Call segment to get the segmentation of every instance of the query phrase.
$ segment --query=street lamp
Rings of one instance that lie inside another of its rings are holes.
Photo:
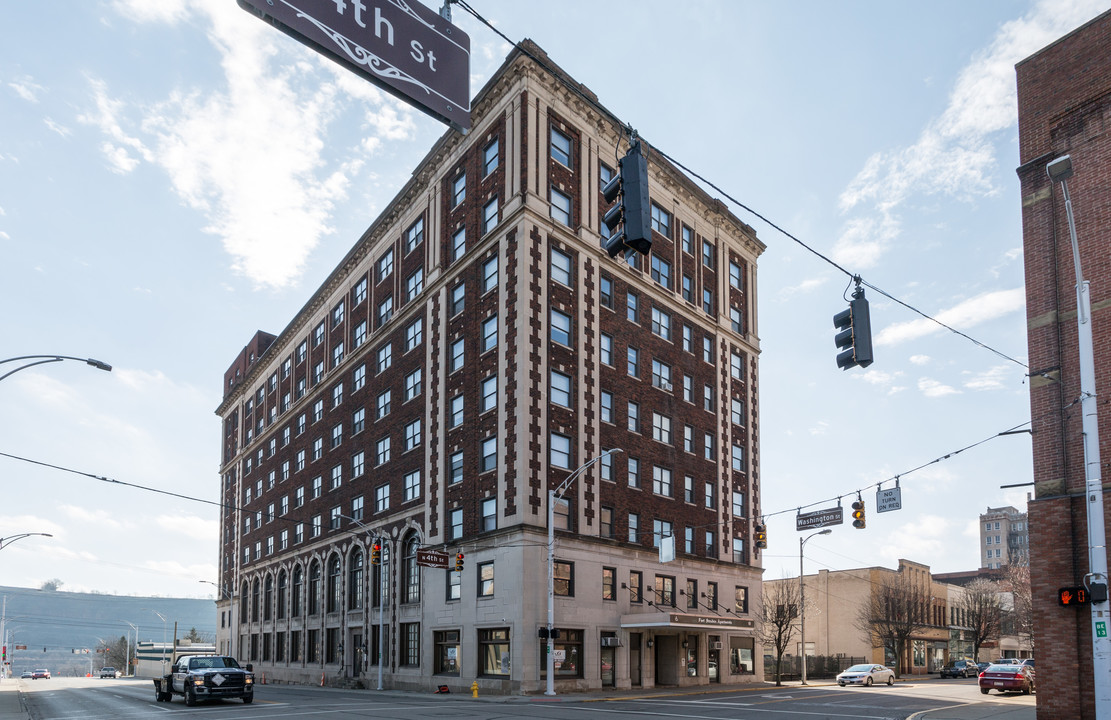
[[[163,636],[161,664],[162,666],[162,676],[166,676],[165,669],[166,660],[165,656],[166,630],[167,632],[166,617],[157,611],[148,608],[144,608],[157,615],[162,620],[164,628]]]
[[[24,533],[8,537],[0,538],[0,550],[14,542],[30,536],[38,536],[53,537],[53,535],[49,533],[31,532],[33,533]]]
[[[32,361],[18,367],[8,372],[0,377],[0,381],[21,370],[38,365],[56,362],[60,362],[63,360],[74,360],[86,363],[94,368],[110,372],[113,368],[110,364],[91,358],[82,358],[60,355],[33,355],[16,357],[0,360],[0,365],[7,363],[28,360]]]
[[[231,620],[232,612],[234,609],[234,597],[225,587],[213,581],[205,580],[199,580],[198,582],[212,585],[216,588],[220,594],[221,599],[227,599],[229,603],[228,619]],[[229,637],[227,649],[230,655],[234,656],[234,651],[232,641],[236,632],[234,623],[229,623]]]
[[[130,631],[129,629],[127,640],[128,647],[127,664],[128,666],[125,670],[125,677],[135,674],[132,665],[132,660],[135,656],[131,653],[131,640]],[[137,655],[137,647],[139,630],[138,626],[128,621],[119,620],[124,623],[130,626],[131,629],[135,631],[135,652]]]
[[[552,637],[552,632],[554,624],[554,546],[555,542],[554,527],[554,506],[557,499],[561,500],[573,481],[590,466],[602,459],[614,453],[623,452],[621,448],[613,448],[590,460],[575,470],[554,490],[548,489],[548,510],[547,515],[548,533],[547,584],[547,629],[546,686],[545,695],[550,696],[556,695],[554,684],[554,645]]]
[[[1089,572],[1085,578],[1092,600],[1090,607],[1091,619],[1092,663],[1096,716],[1111,717],[1111,638],[1108,633],[1106,612],[1108,573],[1104,520],[1099,437],[1089,285],[1083,278],[1072,204],[1066,181],[1074,174],[1070,156],[1066,155],[1048,163],[1046,169],[1051,181],[1061,183],[1069,229],[1076,279],[1078,334],[1078,357],[1080,380],[1080,395],[1087,509]]]
[[[805,635],[805,607],[804,584],[803,555],[803,549],[806,542],[813,537],[819,535],[827,535],[831,533],[831,529],[827,528],[814,533],[804,538],[800,538],[800,592],[799,603],[800,625],[801,669],[801,685],[807,685],[807,677]]]

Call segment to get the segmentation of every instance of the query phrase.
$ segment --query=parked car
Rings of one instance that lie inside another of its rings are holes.
[[[940,674],[941,679],[950,677],[954,678],[961,677],[967,678],[972,677],[976,677],[980,674],[980,669],[976,663],[968,660],[955,660],[941,669]]]
[[[862,664],[849,667],[836,677],[838,684],[843,687],[847,684],[855,684],[870,686],[876,683],[884,682],[888,685],[894,685],[895,673],[891,668],[876,664]]]
[[[1032,667],[1036,666],[1034,658],[1002,658],[994,661],[993,664],[1010,665],[1028,665]]]
[[[51,675],[48,669],[36,669],[32,671],[32,679],[50,679]]]
[[[31,671],[24,671],[21,675],[21,679],[33,679],[33,672]]]
[[[991,664],[992,663],[984,662],[980,662],[976,664],[980,672],[982,672],[988,668]]]
[[[113,667],[109,666],[105,666],[100,669],[100,678],[110,678],[114,679],[120,677],[120,672]]]
[[[992,688],[1001,692],[1008,691],[1017,691],[1027,694],[1035,691],[1035,672],[1033,666],[1026,664],[992,664],[983,672],[979,676],[978,683],[982,694],[988,694]]]

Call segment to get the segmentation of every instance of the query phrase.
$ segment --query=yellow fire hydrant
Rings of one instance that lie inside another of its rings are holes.
[[[477,699],[478,695],[478,688],[477,681],[473,681],[471,687],[472,697]]]

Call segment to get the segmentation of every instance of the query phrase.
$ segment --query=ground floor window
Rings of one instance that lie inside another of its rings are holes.
[[[479,674],[490,676],[508,676],[510,672],[510,633],[508,628],[479,630],[478,636],[479,648]]]
[[[272,634],[268,632],[262,635],[262,662],[270,662],[272,655]]]
[[[377,665],[380,657],[379,649],[382,648],[383,652],[387,652],[389,636],[388,628],[383,628],[379,625],[373,625],[371,635],[371,647],[368,653],[371,663]]]
[[[687,640],[683,643],[685,648],[687,675],[693,677],[698,675],[698,636],[688,636]]]
[[[402,650],[401,664],[405,666],[416,667],[420,665],[420,623],[406,623],[401,625],[400,630],[401,636],[404,644]]]
[[[732,637],[730,640],[730,661],[732,674],[754,674],[754,639],[743,637]]]
[[[302,631],[290,631],[290,661],[299,663],[303,660],[302,647]]]
[[[459,676],[461,667],[460,646],[460,631],[456,630],[438,631],[434,633],[435,656],[434,665],[434,671],[437,674],[452,675]]]
[[[325,655],[327,664],[335,664],[341,662],[342,651],[340,645],[339,638],[340,628],[326,628]]]
[[[559,639],[553,640],[554,676],[558,678],[583,678],[583,644],[584,630],[559,628]],[[547,663],[546,653],[547,649],[547,640],[542,640],[539,644],[541,677],[546,677]]]
[[[286,658],[285,649],[286,632],[277,632],[276,637],[275,658],[277,662],[285,662]]]
[[[316,629],[311,629],[307,631],[307,636],[306,659],[308,663],[317,663],[320,659],[320,631]]]
[[[249,656],[252,661],[257,661],[259,658],[259,636],[256,632],[250,635],[250,643]]]

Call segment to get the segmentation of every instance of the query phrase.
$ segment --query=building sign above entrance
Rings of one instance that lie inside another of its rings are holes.
[[[654,627],[697,628],[737,628],[750,629],[754,628],[754,620],[731,617],[696,615],[672,612],[665,615],[658,613],[651,614],[643,613],[621,616],[621,628]]]

